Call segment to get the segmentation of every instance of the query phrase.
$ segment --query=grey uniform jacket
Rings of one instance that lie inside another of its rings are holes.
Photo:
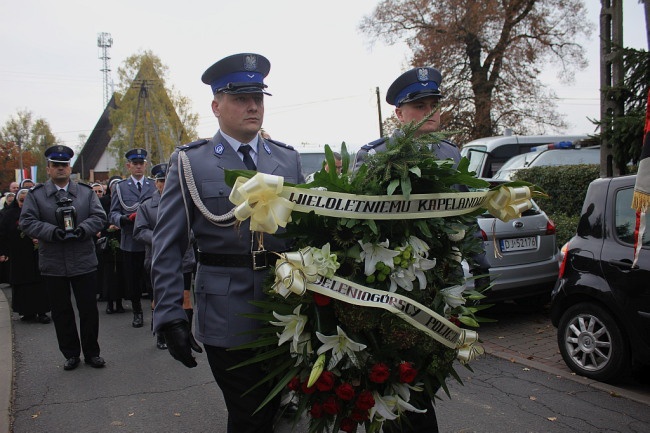
[[[56,194],[58,189],[50,179],[44,184],[39,184],[32,188],[26,196],[19,222],[21,228],[28,236],[39,239],[39,267],[42,275],[70,277],[89,273],[96,270],[98,261],[95,252],[95,244],[96,234],[103,228],[106,221],[106,215],[96,194],[90,186],[71,181],[68,186],[67,197],[71,199],[76,212],[76,226],[84,229],[85,235],[83,239],[68,240],[64,242],[52,241],[54,231],[58,226],[55,214],[58,207]]]
[[[397,135],[402,134],[401,130],[395,130],[393,134],[390,138],[382,138],[362,146],[356,155],[354,168],[357,169],[362,165],[368,155],[386,151],[387,143]],[[446,159],[450,159],[454,160],[456,165],[460,162],[461,157],[459,149],[456,145],[446,140],[443,140],[438,143],[431,145],[431,149],[437,158],[441,160]]]
[[[144,267],[149,271],[151,270],[152,258],[152,249],[153,231],[156,224],[159,204],[161,196],[160,192],[156,190],[150,199],[145,200],[140,206],[135,219],[135,223],[133,229],[133,238],[137,241],[145,244],[145,252]],[[183,258],[183,264],[182,269],[183,273],[192,272],[196,263],[195,258],[194,249],[191,242]]]
[[[195,235],[199,251],[211,254],[251,254],[251,237],[248,220],[233,225],[219,226],[207,220],[191,198],[185,178],[179,179],[179,152],[184,152],[189,159],[197,193],[208,211],[215,215],[224,215],[235,206],[229,200],[231,189],[224,181],[224,169],[246,169],[243,161],[223,137],[218,133],[210,140],[201,140],[179,148],[171,156],[166,177],[166,184],[158,210],[158,219],[153,236],[153,285],[157,302],[154,312],[154,329],[158,330],[163,325],[177,319],[187,320],[182,308],[183,294],[183,278],[181,270],[181,259],[187,248],[191,232]],[[243,317],[242,314],[257,311],[248,301],[263,298],[262,286],[269,270],[254,271],[250,268],[210,266],[198,263],[195,284],[195,296],[196,338],[205,344],[220,347],[233,347],[249,341],[255,336],[240,334],[260,326],[257,321]],[[298,151],[283,144],[260,138],[258,142],[257,171],[281,176],[289,183],[304,183]],[[285,251],[289,242],[264,233],[263,241],[266,249],[272,251]]]
[[[134,252],[140,252],[145,250],[144,244],[133,239],[133,224],[122,225],[120,218],[124,215],[129,215],[135,212],[143,201],[151,197],[156,188],[150,179],[143,177],[142,184],[142,191],[139,192],[135,183],[131,177],[118,182],[114,192],[111,196],[111,205],[109,217],[110,224],[120,227],[121,237],[120,248],[125,251]]]

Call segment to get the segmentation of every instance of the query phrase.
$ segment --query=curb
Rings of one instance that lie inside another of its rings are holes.
[[[0,289],[0,348],[4,348],[0,352],[0,391],[0,424],[0,432],[11,432],[10,428],[11,424],[11,409],[13,389],[13,340],[12,336],[11,309],[3,290]]]
[[[555,368],[544,363],[527,358],[521,353],[510,350],[489,342],[482,342],[486,354],[500,358],[557,376],[569,380],[582,384],[607,393],[611,396],[628,399],[643,404],[650,406],[650,396],[630,390],[621,388],[605,383],[600,382],[578,375],[574,373]]]

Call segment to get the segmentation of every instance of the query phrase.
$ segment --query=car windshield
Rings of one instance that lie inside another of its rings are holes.
[[[550,150],[542,152],[539,156],[529,163],[528,166],[553,166],[566,165],[589,164],[596,164],[600,163],[600,148],[588,149]]]
[[[300,153],[300,156],[303,173],[307,175],[320,170],[324,161],[325,161],[325,155],[323,151],[319,153]]]
[[[583,148],[581,149],[555,149],[531,152],[515,156],[509,159],[495,175],[494,179],[511,179],[514,172],[522,168],[540,166],[556,166],[586,164],[600,164],[600,148]]]
[[[479,171],[483,164],[483,162],[487,155],[486,151],[487,147],[485,146],[472,146],[468,147],[462,148],[461,152],[461,156],[467,157],[470,163],[467,170],[476,172],[479,177],[481,174]]]

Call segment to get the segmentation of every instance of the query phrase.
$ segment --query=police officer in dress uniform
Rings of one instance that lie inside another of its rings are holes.
[[[154,183],[145,177],[147,150],[136,148],[128,151],[125,155],[127,161],[126,166],[130,176],[116,184],[115,192],[111,197],[111,206],[109,219],[112,224],[120,228],[121,233],[120,246],[123,256],[123,269],[125,280],[127,298],[131,300],[133,312],[133,319],[132,326],[138,328],[143,326],[143,314],[141,299],[145,282],[144,264],[145,248],[144,244],[133,238],[133,228],[138,209],[142,202],[151,197],[155,189]]]
[[[156,190],[151,198],[147,199],[141,204],[136,217],[133,232],[133,238],[145,244],[145,255],[144,264],[147,277],[151,279],[152,251],[152,243],[153,233],[157,220],[158,209],[162,192],[164,189],[166,178],[167,164],[158,164],[151,168],[151,173],[155,181]],[[191,327],[193,315],[190,292],[194,267],[196,263],[193,243],[191,242],[187,249],[183,259],[184,293],[184,300],[183,307],[188,317],[188,321]],[[168,349],[162,332],[156,333],[156,344],[159,349]],[[152,309],[155,304],[155,297],[152,303]]]
[[[99,322],[96,295],[98,261],[95,252],[95,236],[105,224],[106,216],[97,196],[90,186],[70,181],[71,170],[70,161],[74,153],[69,147],[58,145],[46,149],[45,155],[48,161],[46,169],[50,179],[45,183],[34,186],[26,196],[19,222],[24,234],[39,240],[39,266],[50,302],[59,348],[66,359],[63,369],[72,371],[80,364],[80,352],[83,352],[85,363],[96,368],[104,367],[105,361],[100,355],[98,340]],[[73,291],[79,316],[80,336],[77,331],[75,315],[70,296],[70,287]]]
[[[417,136],[437,131],[440,125],[440,112],[438,108],[442,95],[439,89],[442,79],[441,73],[437,69],[429,67],[422,67],[412,69],[404,73],[393,82],[386,93],[386,101],[395,107],[395,113],[401,124],[407,124],[413,122],[418,122],[435,110],[434,114],[423,124],[415,134]],[[389,138],[381,138],[361,147],[356,157],[355,168],[359,167],[364,161],[367,155],[385,151],[388,142],[394,137],[404,134],[397,128]],[[453,159],[457,165],[461,158],[459,149],[453,142],[443,140],[438,143],[432,144],[431,149],[438,159]]]
[[[426,122],[415,132],[415,136],[419,136],[437,131],[440,125],[440,113],[439,106],[442,95],[440,91],[440,85],[442,81],[441,73],[437,69],[429,67],[416,67],[402,74],[391,84],[386,95],[386,101],[395,107],[395,114],[401,124],[418,123],[433,112]],[[431,402],[426,405],[427,413],[408,412],[404,414],[407,419],[399,425],[384,425],[384,432],[408,432],[437,433],[438,429],[435,411]],[[398,129],[388,138],[381,138],[363,146],[357,154],[355,164],[355,169],[360,168],[367,156],[386,150],[388,142],[404,133]],[[439,143],[431,143],[430,149],[438,159],[452,159],[457,166],[461,158],[460,151],[454,143],[442,139]],[[484,253],[473,258],[482,265],[474,269],[478,273],[484,273],[486,265]],[[466,187],[458,185],[457,189],[467,191]]]
[[[284,177],[286,182],[304,183],[298,152],[283,143],[261,137],[259,133],[263,121],[265,86],[263,80],[270,70],[270,63],[265,57],[250,52],[225,57],[207,69],[201,79],[211,87],[213,93],[212,110],[218,120],[220,129],[212,139],[200,140],[177,148],[170,158],[165,188],[160,202],[153,240],[153,276],[156,304],[154,312],[155,332],[163,331],[169,350],[173,357],[189,367],[198,365],[191,353],[189,325],[182,307],[183,295],[182,258],[190,241],[190,232],[194,233],[199,250],[195,287],[196,317],[196,337],[204,346],[212,372],[224,395],[228,411],[228,433],[273,433],[273,419],[277,411],[277,400],[269,404],[253,415],[271,388],[264,385],[245,395],[265,374],[258,364],[231,370],[227,369],[255,355],[251,350],[227,350],[256,339],[253,331],[259,327],[259,322],[243,315],[258,311],[249,301],[264,298],[262,289],[274,257],[269,251],[286,251],[289,247],[288,241],[270,235],[251,232],[248,220],[240,223],[231,216],[234,206],[228,199],[231,189],[224,180],[224,169],[249,169]]]

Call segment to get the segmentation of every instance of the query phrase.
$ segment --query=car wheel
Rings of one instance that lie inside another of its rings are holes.
[[[610,313],[598,305],[590,303],[579,303],[568,308],[561,317],[558,327],[558,343],[561,354],[568,367],[578,374],[600,381],[606,382],[621,376],[629,371],[630,361],[630,354],[628,346],[618,325]]]

